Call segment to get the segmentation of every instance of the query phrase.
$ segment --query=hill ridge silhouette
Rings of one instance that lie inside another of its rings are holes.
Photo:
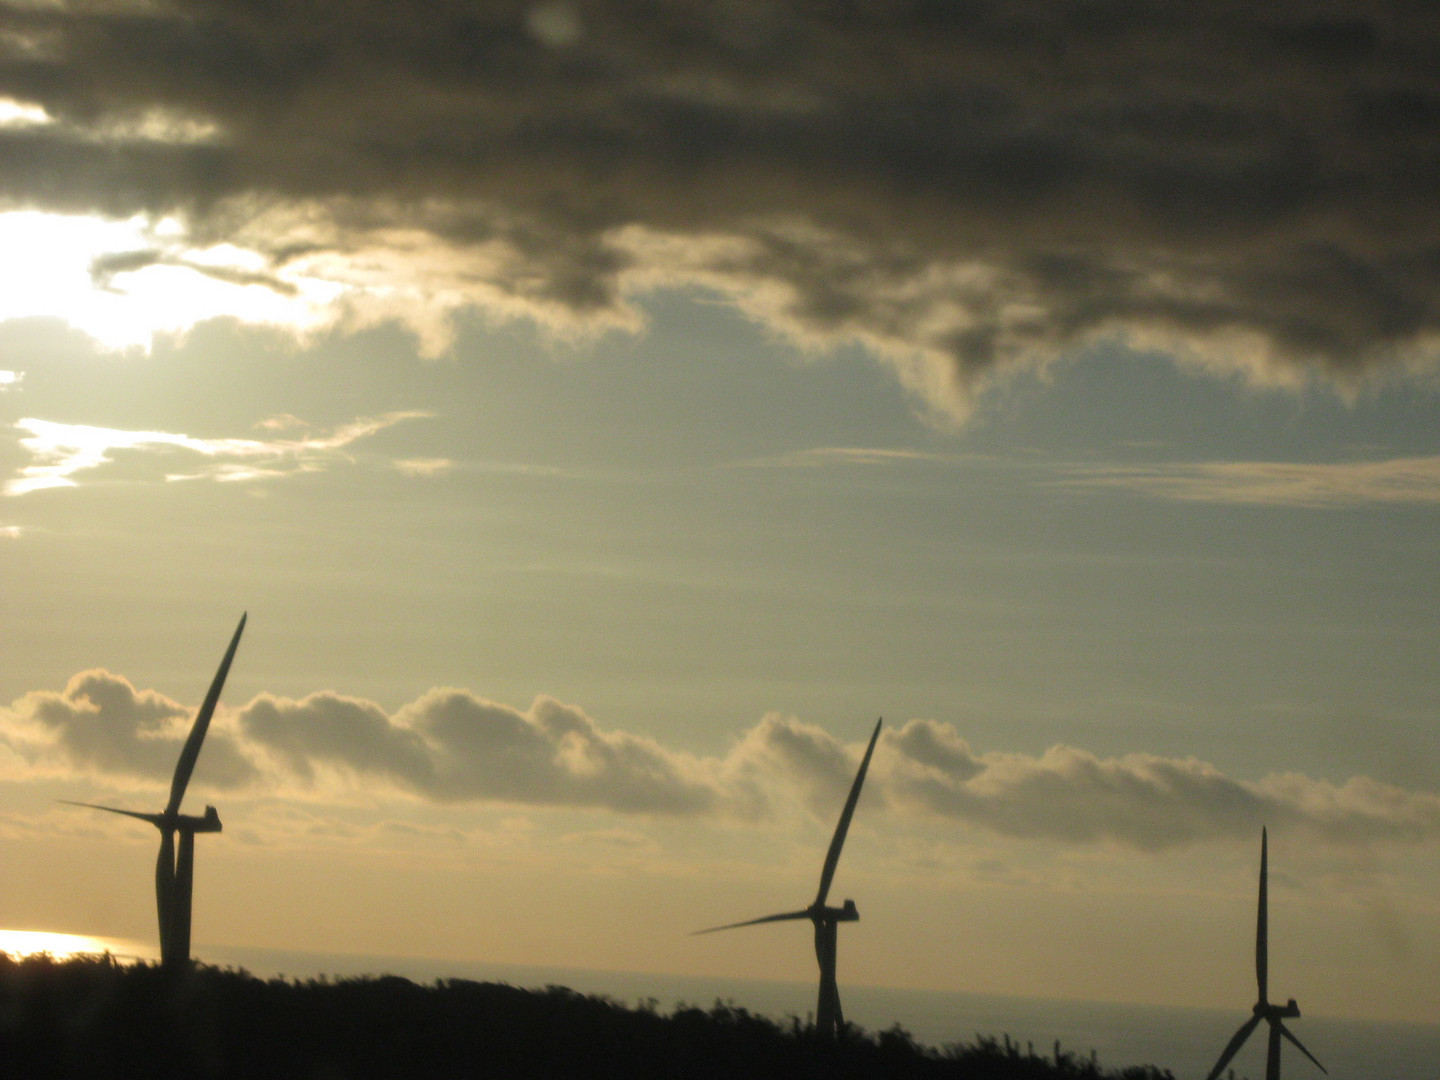
[[[0,1057],[13,1075],[34,1078],[183,1077],[246,1080],[256,1078],[504,1077],[519,1080],[658,1080],[785,1077],[789,1080],[841,1080],[880,1077],[897,1080],[1173,1080],[1171,1072],[1150,1066],[1105,1070],[1092,1058],[1065,1051],[1056,1043],[1049,1058],[1002,1036],[933,1048],[919,1044],[899,1024],[875,1034],[847,1024],[835,1040],[795,1016],[781,1022],[717,1000],[709,1009],[683,1003],[664,1014],[653,999],[634,1006],[556,985],[537,990],[457,978],[422,984],[394,975],[338,978],[261,979],[242,969],[202,965],[180,974],[150,963],[122,964],[109,955],[55,959],[43,954],[15,959],[0,952]]]

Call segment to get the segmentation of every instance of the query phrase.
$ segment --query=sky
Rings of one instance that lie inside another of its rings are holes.
[[[217,805],[226,829],[197,844],[196,943],[774,979],[813,978],[810,933],[787,923],[692,939],[690,931],[805,905],[870,729],[885,722],[833,890],[862,913],[841,935],[839,982],[1244,1009],[1251,1003],[1259,830],[1270,829],[1271,991],[1319,1014],[1433,1022],[1440,965],[1440,218],[1440,17],[1429,4],[935,3],[385,3],[0,0],[0,860],[0,927],[153,939],[153,832],[57,799],[159,809],[180,744],[241,613],[249,621],[185,806]]]

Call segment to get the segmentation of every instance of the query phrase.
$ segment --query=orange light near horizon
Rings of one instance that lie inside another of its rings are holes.
[[[98,955],[108,953],[119,958],[148,960],[154,958],[154,949],[141,943],[122,939],[111,939],[56,932],[0,929],[0,951],[16,958],[26,956],[47,953],[58,959],[88,954]]]

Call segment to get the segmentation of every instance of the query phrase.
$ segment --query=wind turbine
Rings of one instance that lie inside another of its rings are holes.
[[[1329,1074],[1320,1063],[1283,1023],[1283,1018],[1299,1018],[1300,1010],[1292,997],[1284,1007],[1268,1002],[1267,837],[1266,829],[1262,828],[1262,846],[1260,872],[1256,948],[1256,970],[1258,986],[1258,1001],[1253,1007],[1253,1016],[1240,1027],[1225,1048],[1206,1080],[1215,1080],[1263,1019],[1269,1024],[1269,1034],[1265,1080],[1281,1080],[1280,1053],[1282,1036],[1292,1043],[1324,1073]]]
[[[777,914],[695,932],[703,934],[740,927],[780,921],[808,919],[814,924],[815,951],[820,970],[820,977],[815,1026],[826,1036],[835,1035],[844,1023],[836,978],[838,922],[858,921],[859,915],[854,901],[847,898],[841,908],[826,906],[826,900],[881,726],[883,718],[877,722],[842,811],[825,859],[818,892],[813,903],[805,909]]]
[[[247,613],[241,618],[179,755],[166,808],[159,813],[145,813],[94,804],[61,800],[74,805],[84,806],[132,817],[155,825],[162,835],[156,867],[156,893],[162,966],[171,969],[184,966],[189,963],[195,833],[221,832],[222,826],[215,807],[207,805],[203,816],[180,814],[180,806],[246,623]],[[178,833],[179,839],[178,858],[175,841]]]

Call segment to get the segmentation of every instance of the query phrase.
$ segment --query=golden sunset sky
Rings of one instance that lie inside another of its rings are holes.
[[[1321,1014],[1435,1022],[1440,955],[1440,23],[1432,4],[933,3],[612,2],[0,0],[0,892],[0,927],[152,941],[154,830],[56,800],[159,810],[185,733],[241,612],[250,619],[185,806],[217,805],[226,829],[198,841],[194,940],[205,943],[721,976],[812,979],[811,935],[789,924],[692,939],[689,931],[808,904],[840,805],[876,717],[883,729],[831,897],[854,897],[863,918],[840,934],[840,983],[1243,1008],[1251,999],[1260,827],[1270,828],[1271,994]]]

